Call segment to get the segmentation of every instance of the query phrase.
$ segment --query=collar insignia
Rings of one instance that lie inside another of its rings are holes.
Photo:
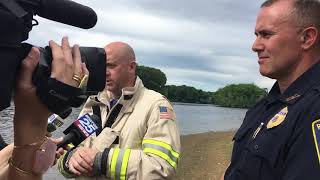
[[[288,102],[295,99],[299,98],[301,95],[297,94],[294,94],[294,95],[287,98],[286,99],[287,103]]]

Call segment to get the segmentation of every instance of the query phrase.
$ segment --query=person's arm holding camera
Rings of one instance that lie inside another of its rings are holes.
[[[9,165],[8,179],[16,179],[14,180],[22,179],[26,180],[30,179],[35,180],[42,178],[42,174],[34,173],[34,165],[37,151],[44,146],[48,144],[48,141],[52,143],[53,142],[45,137],[46,133],[47,119],[50,113],[48,109],[40,100],[36,95],[36,88],[32,83],[32,74],[38,64],[40,52],[37,48],[32,48],[28,56],[22,61],[20,73],[17,82],[14,94],[15,111],[14,118],[14,146],[11,159],[9,161],[10,167]],[[75,74],[80,77],[87,73],[85,66],[81,62],[81,58],[79,48],[77,45],[72,48],[70,48],[68,40],[65,36],[62,40],[61,46],[52,41],[49,43],[52,50],[53,57],[51,77],[70,86],[79,87],[79,82],[73,78]],[[40,160],[40,163],[46,164],[47,163]],[[52,156],[50,153],[44,156]]]

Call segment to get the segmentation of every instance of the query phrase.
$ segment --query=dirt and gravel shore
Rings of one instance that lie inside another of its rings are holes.
[[[224,132],[209,132],[197,134],[193,134],[181,136],[182,153],[180,161],[179,161],[177,173],[174,179],[179,180],[220,180],[220,178],[229,163],[232,149],[232,139],[235,132],[233,131],[228,131]],[[58,172],[56,166],[55,166],[45,175],[44,180],[60,180],[65,179]]]
[[[226,132],[210,132],[198,134],[186,135],[181,137],[182,151],[182,156],[178,166],[178,170],[175,179],[182,180],[219,180],[222,174],[225,170],[230,160],[232,148],[232,139],[235,132],[233,131],[228,131]]]

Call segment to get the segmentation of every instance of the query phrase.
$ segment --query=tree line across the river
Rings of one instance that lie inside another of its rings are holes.
[[[266,96],[268,90],[259,87],[253,84],[231,84],[219,89],[215,92],[204,91],[196,88],[184,85],[180,86],[172,85],[166,85],[167,78],[165,74],[160,70],[155,68],[144,66],[138,66],[137,71],[138,76],[141,78],[145,86],[150,89],[157,91],[166,96],[169,100],[173,102],[194,103],[209,104],[213,104],[226,107],[243,108],[248,108],[252,106],[261,99]]]

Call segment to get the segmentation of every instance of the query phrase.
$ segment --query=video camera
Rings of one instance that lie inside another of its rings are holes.
[[[69,0],[0,0],[0,91],[0,111],[10,106],[11,97],[19,68],[21,62],[33,46],[22,42],[28,39],[29,33],[34,26],[38,25],[38,21],[32,18],[35,14],[44,18],[70,25],[86,29],[92,28],[96,24],[97,16],[95,12],[90,8]],[[77,107],[81,105],[88,95],[96,93],[104,89],[105,85],[106,64],[105,60],[106,56],[104,49],[93,47],[80,47],[80,50],[82,62],[85,62],[90,73],[88,82],[86,92],[80,91],[79,88],[74,88],[50,78],[52,57],[50,47],[40,48],[40,61],[33,75],[33,82],[37,88],[37,94],[44,104],[48,106],[49,110],[64,118],[68,116],[71,111],[71,107]]]

